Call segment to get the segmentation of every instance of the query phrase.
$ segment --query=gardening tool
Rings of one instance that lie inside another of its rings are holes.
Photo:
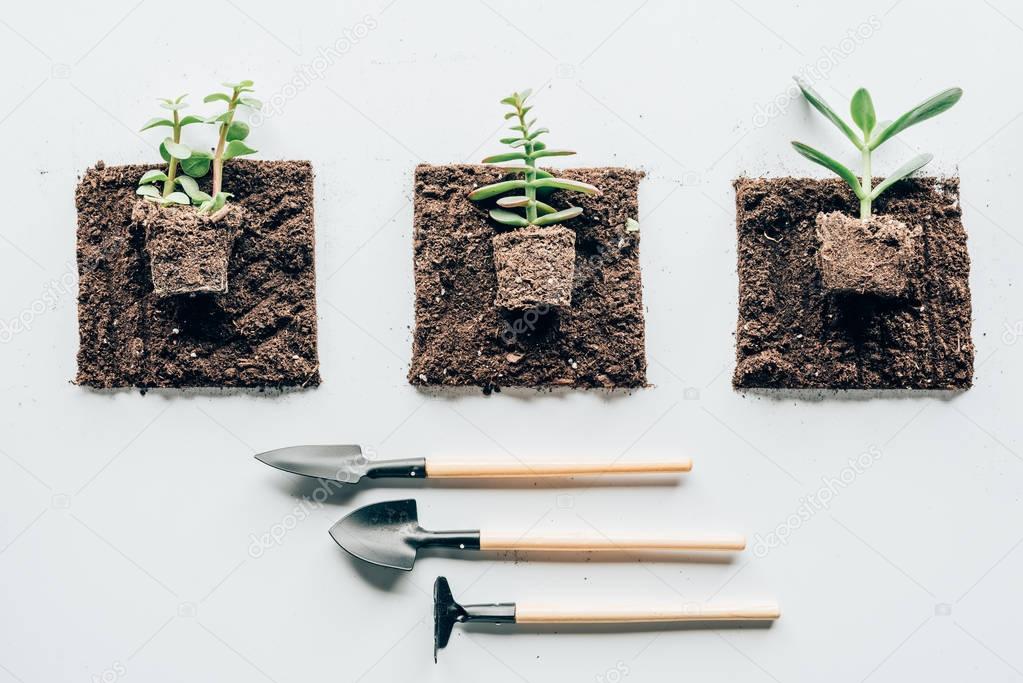
[[[692,622],[770,621],[780,618],[780,607],[774,601],[741,604],[725,603],[693,603],[632,605],[621,603],[598,606],[590,604],[555,604],[520,602],[514,603],[459,604],[454,599],[446,578],[441,576],[436,579],[434,587],[434,660],[437,661],[437,651],[447,645],[455,623],[480,622],[496,624],[604,624]]]
[[[612,537],[597,532],[587,535],[492,532],[476,530],[446,531],[428,531],[419,525],[416,500],[406,499],[371,504],[355,510],[337,522],[330,530],[330,535],[347,552],[360,559],[381,566],[408,571],[412,569],[419,549],[429,547],[450,548],[462,550],[505,550],[581,552],[594,551],[737,551],[745,548],[745,538],[739,534],[697,537],[679,536],[652,537],[635,535]]]
[[[273,467],[292,473],[350,484],[355,484],[363,478],[459,478],[562,477],[576,475],[630,474],[649,473],[653,474],[687,472],[693,467],[689,458],[636,462],[565,461],[540,463],[528,463],[515,460],[439,460],[422,458],[376,461],[368,460],[359,445],[312,445],[286,447],[257,454],[255,458]]]

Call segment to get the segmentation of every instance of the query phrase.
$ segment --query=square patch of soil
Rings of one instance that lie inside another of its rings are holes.
[[[846,184],[838,179],[784,178],[771,179],[741,178],[735,181],[738,243],[739,311],[736,338],[737,366],[732,380],[735,388],[937,389],[962,391],[972,385],[974,354],[971,332],[970,262],[961,217],[958,178],[919,177],[893,185],[874,205],[874,213],[900,220],[911,229],[922,229],[923,265],[907,295],[900,299],[854,293],[825,292],[818,264],[817,214],[836,211],[858,216],[858,202]]]
[[[626,219],[638,219],[638,188],[643,172],[610,167],[557,170],[558,176],[590,183],[603,190],[602,196],[590,197],[577,193],[553,192],[549,203],[557,207],[583,206],[583,214],[563,225],[576,233],[575,271],[570,308],[540,306],[522,311],[505,311],[495,306],[497,286],[492,239],[500,229],[487,215],[487,208],[466,198],[474,188],[502,179],[501,171],[483,165],[420,165],[415,170],[414,218],[415,326],[412,360],[408,378],[412,385],[500,387],[634,388],[646,386],[645,330],[639,257],[640,233],[627,231]]]
[[[138,179],[151,165],[106,166],[101,162],[86,171],[75,192],[78,215],[79,323],[78,384],[98,388],[133,387],[303,387],[319,385],[314,258],[313,173],[310,162],[233,160],[224,169],[224,187],[235,194],[231,201],[244,210],[246,218],[235,239],[229,264],[227,292],[159,297],[154,293],[143,227],[131,218]],[[199,184],[208,192],[208,178]]]

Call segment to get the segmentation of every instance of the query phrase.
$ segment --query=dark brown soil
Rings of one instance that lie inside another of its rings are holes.
[[[161,298],[154,293],[143,227],[131,219],[138,177],[154,166],[138,165],[106,167],[101,162],[86,172],[77,189],[80,344],[77,383],[94,387],[264,387],[315,386],[320,382],[316,331],[312,168],[308,162],[231,160],[225,167],[225,188],[236,194],[232,201],[244,210],[245,220],[235,240],[230,262],[227,293],[184,295]]]
[[[212,216],[196,211],[194,207],[176,206],[163,207],[150,200],[140,199],[135,202],[131,220],[141,224],[144,233],[154,292],[159,296],[201,292],[224,293],[228,287],[228,265],[232,244],[240,228],[242,210],[238,205],[228,204]]]
[[[620,168],[558,170],[560,176],[594,184],[604,192],[600,197],[555,192],[549,202],[557,207],[582,206],[585,213],[564,225],[576,232],[576,262],[570,308],[557,309],[544,306],[508,313],[493,306],[497,289],[492,240],[497,228],[487,215],[487,209],[466,199],[472,189],[501,178],[499,170],[478,165],[419,165],[415,177],[414,258],[416,290],[416,325],[409,381],[415,385],[478,386],[487,389],[501,386],[603,388],[646,387],[646,359],[639,254],[639,232],[627,232],[626,219],[638,217],[638,186],[643,173]]]
[[[831,295],[823,290],[817,260],[816,216],[837,210],[855,216],[859,206],[848,187],[839,179],[822,180],[803,178],[756,179],[742,178],[735,182],[738,240],[739,308],[737,331],[737,365],[732,384],[737,388],[964,389],[972,385],[974,349],[971,337],[971,303],[968,279],[970,264],[961,217],[958,179],[925,177],[906,180],[889,189],[875,204],[875,213],[889,216],[922,231],[924,261],[919,286],[911,289],[908,297],[900,300],[861,294]]]
[[[570,307],[575,261],[575,231],[561,226],[547,227],[529,227],[498,233],[493,238],[493,246],[497,284],[496,306],[511,311],[523,311],[537,306]]]
[[[818,242],[817,258],[823,289],[827,294],[854,294],[893,298],[901,298],[910,294],[911,288],[920,284],[923,262],[922,229],[919,225],[913,228],[890,216],[872,216],[868,222],[841,212],[819,213],[816,220],[816,234]]]

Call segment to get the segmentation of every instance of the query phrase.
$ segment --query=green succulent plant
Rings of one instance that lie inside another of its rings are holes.
[[[534,128],[537,119],[525,120],[533,107],[525,103],[532,91],[527,89],[502,99],[501,103],[514,109],[504,115],[505,120],[515,119],[515,124],[510,128],[516,135],[500,139],[501,143],[511,147],[512,151],[489,156],[481,161],[486,164],[500,164],[504,162],[517,162],[516,164],[497,167],[509,174],[523,176],[517,179],[505,180],[478,188],[469,194],[469,200],[481,201],[513,191],[517,194],[501,197],[497,201],[498,207],[490,210],[490,216],[500,224],[517,227],[554,225],[577,217],[584,210],[579,206],[559,210],[542,200],[540,194],[550,190],[562,189],[597,196],[602,192],[595,186],[582,182],[560,178],[538,168],[535,162],[542,158],[573,155],[574,151],[547,148],[538,138],[550,131],[546,128]]]
[[[838,128],[861,153],[862,169],[859,179],[850,169],[834,159],[815,149],[800,142],[791,142],[797,152],[812,161],[836,173],[850,186],[860,201],[860,219],[867,220],[871,217],[871,203],[896,182],[912,174],[931,161],[933,155],[926,153],[915,157],[894,171],[875,187],[872,187],[872,152],[884,143],[910,127],[946,111],[959,101],[963,93],[961,88],[947,89],[923,102],[893,121],[878,123],[871,96],[866,89],[860,88],[853,95],[850,106],[851,119],[860,130],[859,134],[839,116],[810,85],[796,76],[795,80],[807,101]]]
[[[157,127],[171,127],[171,135],[161,142],[159,149],[161,156],[169,164],[166,171],[156,169],[146,172],[140,180],[137,194],[165,206],[174,204],[195,205],[203,212],[215,212],[224,206],[231,194],[222,190],[223,162],[232,158],[257,152],[244,143],[250,132],[248,124],[234,119],[239,105],[256,109],[262,106],[260,102],[246,94],[252,92],[253,81],[246,80],[236,83],[224,83],[231,93],[213,93],[204,98],[205,103],[221,101],[226,103],[226,111],[207,117],[191,115],[182,117],[179,112],[188,106],[183,95],[175,99],[160,99],[161,106],[173,112],[171,118],[159,117],[152,119],[143,126],[142,131]],[[182,128],[195,123],[218,125],[218,139],[214,152],[194,149],[180,142]],[[213,185],[211,195],[199,189],[196,179],[205,177],[213,168]]]
[[[175,189],[182,183],[183,178],[178,176],[179,161],[187,174],[189,169],[185,164],[194,154],[193,150],[181,142],[181,132],[184,127],[193,124],[206,122],[203,117],[192,115],[182,117],[180,112],[189,106],[184,100],[185,94],[174,99],[160,98],[160,106],[172,112],[169,119],[165,116],[152,118],[140,129],[143,131],[159,127],[171,128],[170,135],[161,142],[159,149],[161,156],[168,164],[166,171],[154,169],[147,172],[140,178],[137,194],[164,205],[175,204],[190,205],[191,201],[188,195]],[[195,181],[189,176],[186,180]],[[158,186],[162,182],[162,189]]]
[[[253,92],[253,80],[244,80],[236,83],[226,82],[222,86],[232,89],[230,93],[217,92],[206,96],[203,101],[207,103],[221,101],[226,103],[226,109],[222,113],[208,118],[207,122],[219,125],[217,145],[211,159],[213,171],[212,188],[212,197],[201,200],[200,211],[215,211],[224,206],[230,194],[222,191],[223,177],[223,161],[257,152],[244,142],[251,130],[247,123],[235,121],[236,109],[240,106],[258,110],[262,105],[260,101],[246,94]]]

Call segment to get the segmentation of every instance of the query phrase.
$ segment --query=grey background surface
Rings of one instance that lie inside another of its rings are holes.
[[[0,248],[0,681],[339,680],[637,681],[700,680],[786,681],[1019,680],[1021,675],[1023,467],[1018,399],[1023,311],[1017,277],[1023,246],[1018,211],[1023,11],[1013,2],[666,2],[208,2],[21,3],[0,9],[0,179],[6,198]],[[75,387],[74,183],[89,164],[153,161],[159,133],[135,131],[157,111],[154,98],[189,92],[195,104],[221,81],[253,78],[267,107],[250,140],[264,158],[311,159],[315,165],[322,388],[285,395],[208,392],[97,393]],[[842,109],[856,86],[870,85],[881,118],[891,118],[945,86],[962,85],[967,95],[955,109],[884,147],[875,165],[882,175],[919,150],[936,154],[932,171],[960,174],[972,269],[977,385],[964,395],[740,395],[731,390],[736,289],[732,179],[738,175],[819,174],[787,146],[796,137],[853,163],[848,142],[790,93],[790,73],[808,73],[820,91]],[[412,323],[411,176],[415,163],[473,161],[498,148],[501,96],[529,85],[537,89],[536,112],[556,143],[580,150],[572,165],[626,165],[647,170],[641,197],[642,253],[651,389],[627,395],[580,393],[425,394],[406,385]],[[730,563],[462,561],[427,557],[410,575],[393,576],[354,565],[329,539],[326,529],[351,506],[415,493],[426,525],[623,530],[745,531],[752,547]],[[323,501],[312,487],[251,460],[253,452],[283,445],[353,441],[369,444],[381,458],[419,455],[630,458],[686,454],[696,469],[675,486],[576,486],[369,488]],[[465,601],[629,595],[656,601],[778,598],[784,617],[771,629],[546,633],[459,631],[436,667],[430,660],[430,585],[443,572]]]

